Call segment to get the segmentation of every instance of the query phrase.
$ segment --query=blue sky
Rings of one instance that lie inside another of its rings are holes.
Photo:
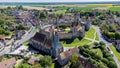
[[[120,1],[120,0],[0,0],[0,2],[93,2],[106,1]]]

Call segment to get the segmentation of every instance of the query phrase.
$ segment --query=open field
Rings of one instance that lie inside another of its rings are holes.
[[[94,28],[90,27],[92,28],[88,29],[90,30],[85,33],[85,37],[88,38],[94,39],[94,35],[95,31]]]
[[[108,8],[110,9],[108,10],[115,11],[120,11],[120,6],[113,6]]]
[[[119,53],[113,45],[110,46],[110,47],[112,50],[114,54],[117,58],[119,61],[120,63],[120,51]]]
[[[111,4],[89,4],[86,6],[100,6],[107,7],[111,7],[113,5]]]
[[[63,14],[67,11],[65,10],[57,10],[59,11],[51,12],[51,14],[55,13],[53,14]]]
[[[43,10],[48,10],[48,8],[38,7],[27,6],[23,6],[24,8],[31,9]]]
[[[38,7],[27,6],[23,6],[24,8],[31,9],[44,10],[48,10],[48,8]],[[16,7],[14,6],[0,6],[0,8],[4,8],[11,7]]]
[[[91,41],[84,39],[80,40],[77,38],[73,40],[62,40],[61,43],[63,46],[67,47],[80,46],[90,43]]]
[[[83,7],[79,6],[58,6],[60,7],[55,7],[52,9],[59,10],[67,10],[69,8],[73,8],[79,11],[82,10],[88,10],[92,8],[91,6],[81,6]]]

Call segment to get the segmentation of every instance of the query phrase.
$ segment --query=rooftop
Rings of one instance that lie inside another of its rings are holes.
[[[75,48],[72,48],[64,52],[60,53],[61,59],[64,59],[74,54],[74,53],[78,53],[79,51],[78,47],[73,47]]]
[[[0,68],[12,68],[16,63],[16,59],[14,58],[13,58],[0,62]]]

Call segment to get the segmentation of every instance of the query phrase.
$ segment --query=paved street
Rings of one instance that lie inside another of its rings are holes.
[[[22,38],[22,39],[15,42],[14,44],[15,44],[19,45],[28,40],[33,36],[34,36],[35,32],[36,34],[35,30],[35,27],[32,27],[30,31],[28,31],[28,34],[23,37]]]
[[[3,51],[0,52],[0,56],[4,56],[2,55],[9,53],[10,51],[11,46],[7,46],[9,47],[5,47]]]
[[[24,36],[21,40],[16,41],[15,44],[19,43],[18,44],[18,45],[23,43],[24,42],[28,40],[33,36],[34,36],[35,32],[36,34],[35,27],[31,27],[31,28],[28,32],[28,34]],[[3,51],[0,52],[0,56],[1,56],[10,52],[11,46],[6,46],[8,47],[5,47]]]

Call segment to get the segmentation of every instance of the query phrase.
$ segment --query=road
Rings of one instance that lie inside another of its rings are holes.
[[[111,51],[112,51],[110,47],[110,44],[111,45],[113,44],[109,42],[104,39],[99,28],[100,27],[92,26],[96,31],[98,34],[100,42],[101,41],[103,41],[106,45],[107,48],[108,46]],[[119,68],[120,68],[120,63],[114,54],[113,60],[114,59],[118,67]]]
[[[28,32],[28,34],[24,36],[21,40],[16,41],[15,44],[19,44],[18,45],[23,43],[24,42],[28,40],[33,36],[34,36],[35,32],[36,34],[35,27],[31,27],[31,28]],[[10,53],[11,49],[11,47],[12,45],[5,47],[3,51],[0,52],[0,56],[3,56],[5,54]]]
[[[23,38],[19,40],[14,43],[15,44],[19,45],[28,40],[33,36],[34,36],[35,32],[36,34],[35,27],[31,27],[31,28],[28,32],[28,34],[22,37]]]

